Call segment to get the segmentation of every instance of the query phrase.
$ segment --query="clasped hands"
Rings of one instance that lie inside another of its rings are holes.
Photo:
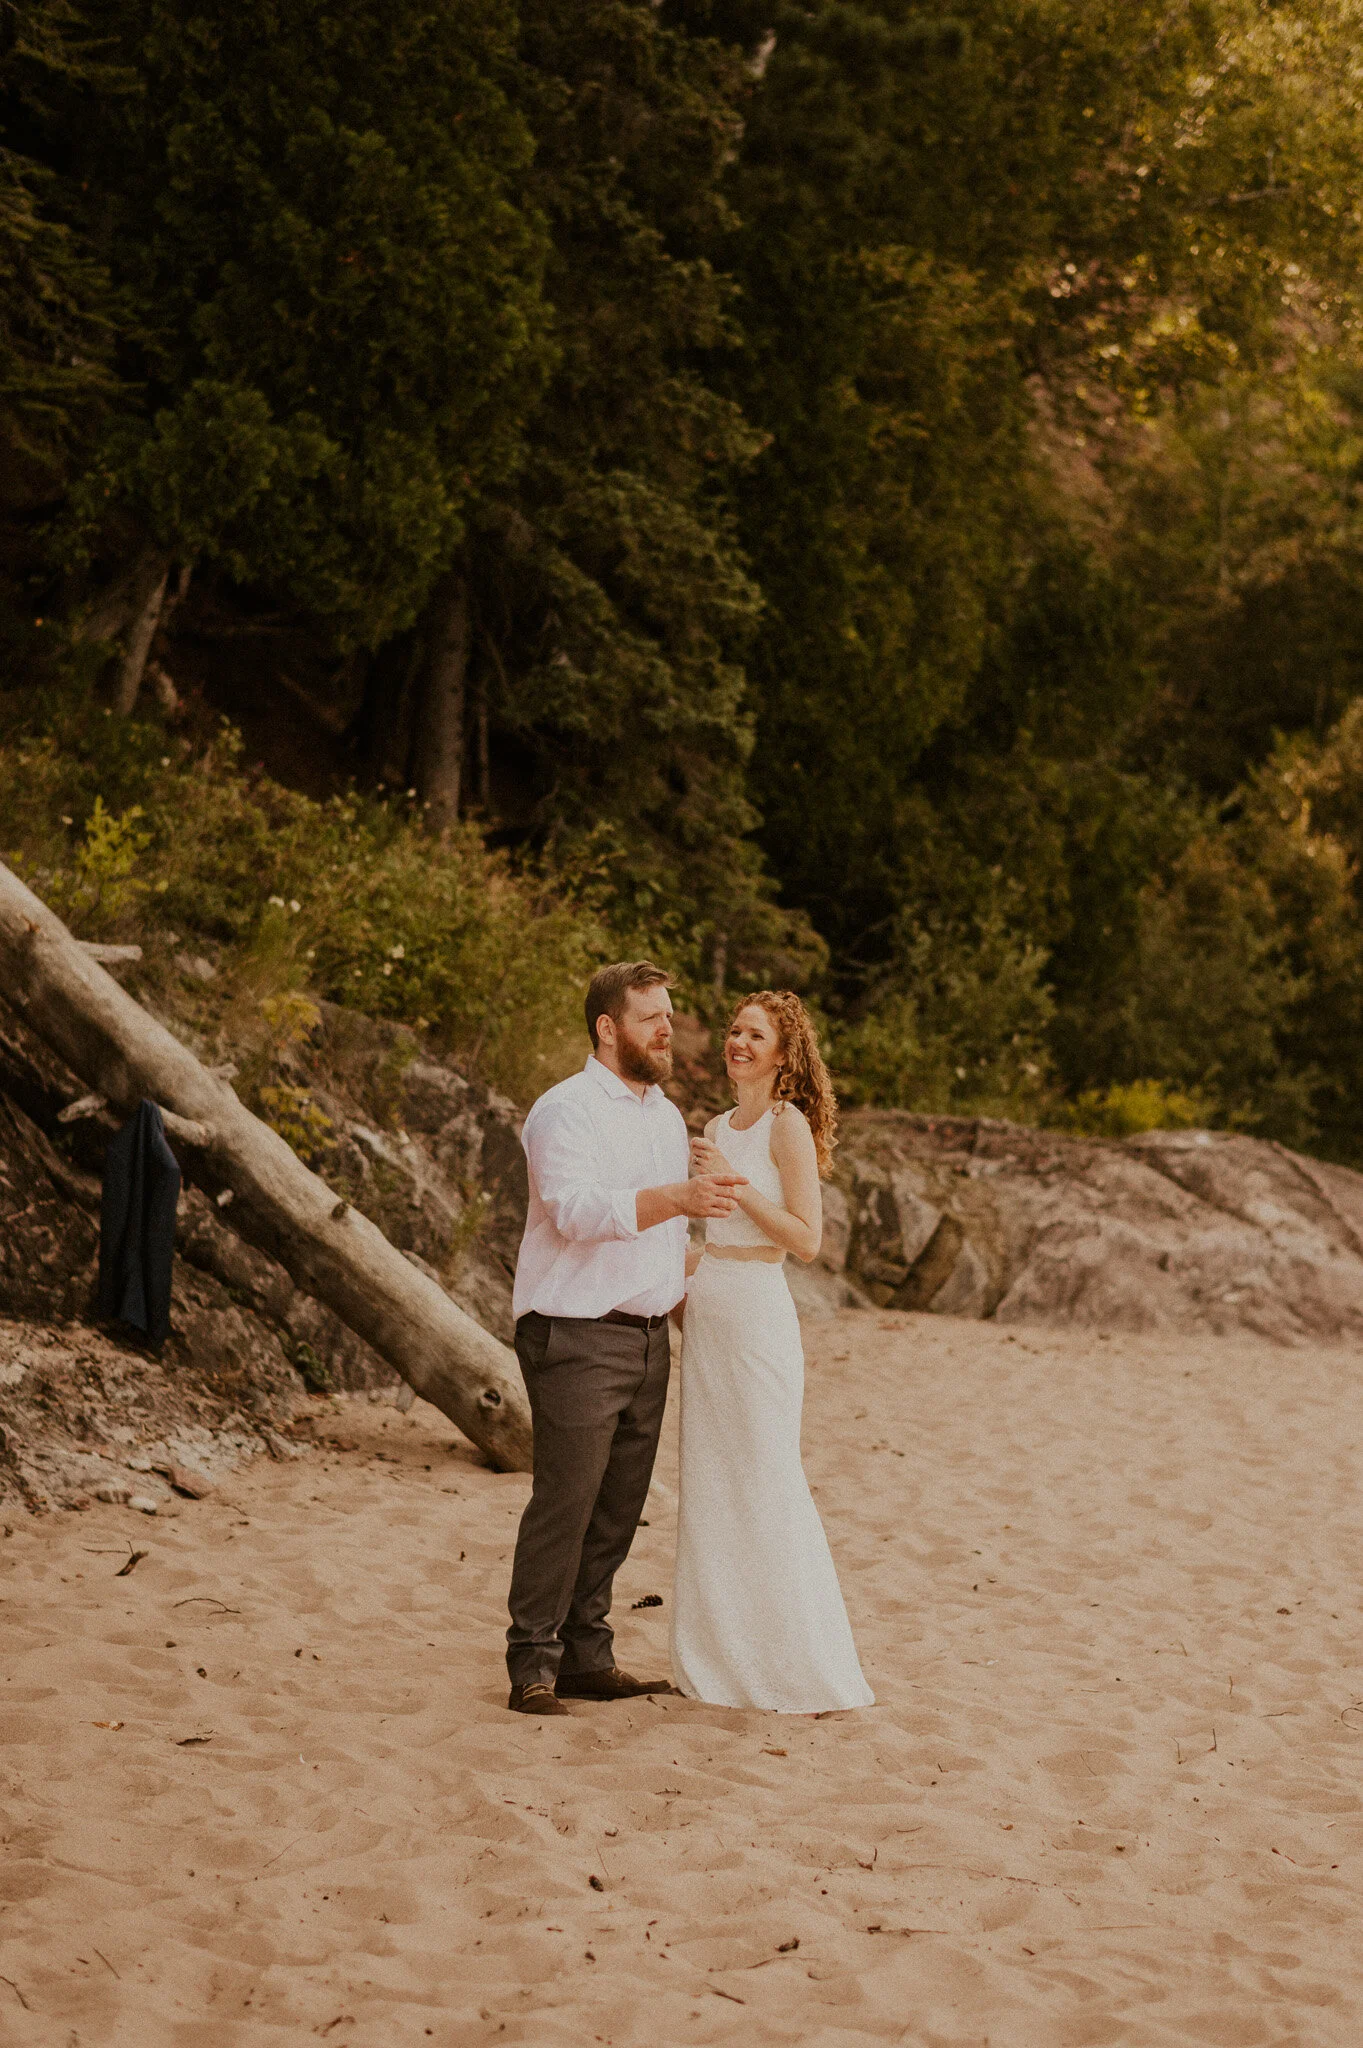
[[[723,1218],[729,1216],[737,1205],[737,1191],[749,1184],[746,1177],[736,1172],[720,1150],[703,1136],[691,1139],[691,1163],[693,1176],[685,1185],[686,1202],[684,1213],[697,1218]]]

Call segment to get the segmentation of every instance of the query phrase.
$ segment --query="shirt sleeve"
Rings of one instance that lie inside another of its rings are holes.
[[[635,1191],[607,1188],[592,1177],[596,1161],[596,1143],[589,1116],[580,1105],[561,1102],[546,1105],[528,1118],[523,1133],[523,1144],[541,1203],[563,1239],[581,1243],[631,1239],[639,1235]]]

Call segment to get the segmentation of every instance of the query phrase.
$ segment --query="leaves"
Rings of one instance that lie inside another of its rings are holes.
[[[202,751],[194,815],[179,816],[148,761],[159,735],[63,743],[5,781],[18,851],[88,930],[157,911],[231,956],[221,990],[260,1037],[256,1099],[301,1146],[325,1145],[324,1121],[260,1009],[303,989],[416,1022],[520,1092],[561,1068],[584,975],[607,953],[660,953],[703,1007],[753,979],[816,991],[852,1098],[1119,1124],[1196,1113],[1363,1153],[1352,706],[1359,692],[1363,350],[1357,22],[1352,0],[1048,7],[975,0],[934,21],[902,0],[606,0],[595,6],[358,0],[338,23],[257,0],[0,0],[0,661],[19,689],[97,681],[131,563],[204,566],[173,617],[186,649],[249,617],[263,696],[306,646],[334,770],[421,788],[430,595],[448,578],[468,595],[441,742],[479,808],[435,857],[407,800],[312,802],[238,771],[229,737]]]

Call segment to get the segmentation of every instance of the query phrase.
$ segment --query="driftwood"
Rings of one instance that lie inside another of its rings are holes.
[[[213,1130],[204,1123],[184,1118],[158,1103],[164,1126],[168,1135],[193,1148],[205,1149],[213,1145]],[[57,1115],[58,1124],[69,1124],[86,1117],[98,1115],[110,1107],[106,1098],[98,1094],[87,1094],[63,1108]],[[225,1191],[218,1196],[219,1203],[225,1207],[230,1196]]]
[[[137,944],[121,945],[87,941],[77,942],[84,953],[93,960],[105,966],[116,964],[138,962],[143,958],[143,948]]]
[[[395,1367],[412,1388],[448,1416],[502,1470],[530,1469],[530,1421],[515,1357],[392,1246],[375,1225],[343,1201],[303,1164],[283,1138],[245,1109],[225,1080],[214,1075],[131,998],[10,870],[0,864],[0,984],[27,1021],[87,1086],[122,1113],[148,1098],[162,1106],[169,1134],[189,1151],[192,1176],[231,1216],[232,1228],[282,1263],[298,1286],[324,1303]]]

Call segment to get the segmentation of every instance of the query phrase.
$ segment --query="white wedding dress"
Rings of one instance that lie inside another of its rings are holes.
[[[689,1286],[684,1319],[681,1390],[678,1546],[672,1621],[672,1675],[684,1696],[726,1706],[806,1713],[870,1706],[874,1698],[862,1674],[828,1543],[801,1466],[800,1441],[804,1364],[798,1317],[780,1264],[704,1257]],[[780,1177],[770,1152],[770,1111],[746,1132],[732,1129],[732,1112],[721,1119],[714,1141],[757,1191],[784,1206]],[[738,1209],[730,1218],[708,1222],[707,1245],[770,1245],[770,1240]]]

